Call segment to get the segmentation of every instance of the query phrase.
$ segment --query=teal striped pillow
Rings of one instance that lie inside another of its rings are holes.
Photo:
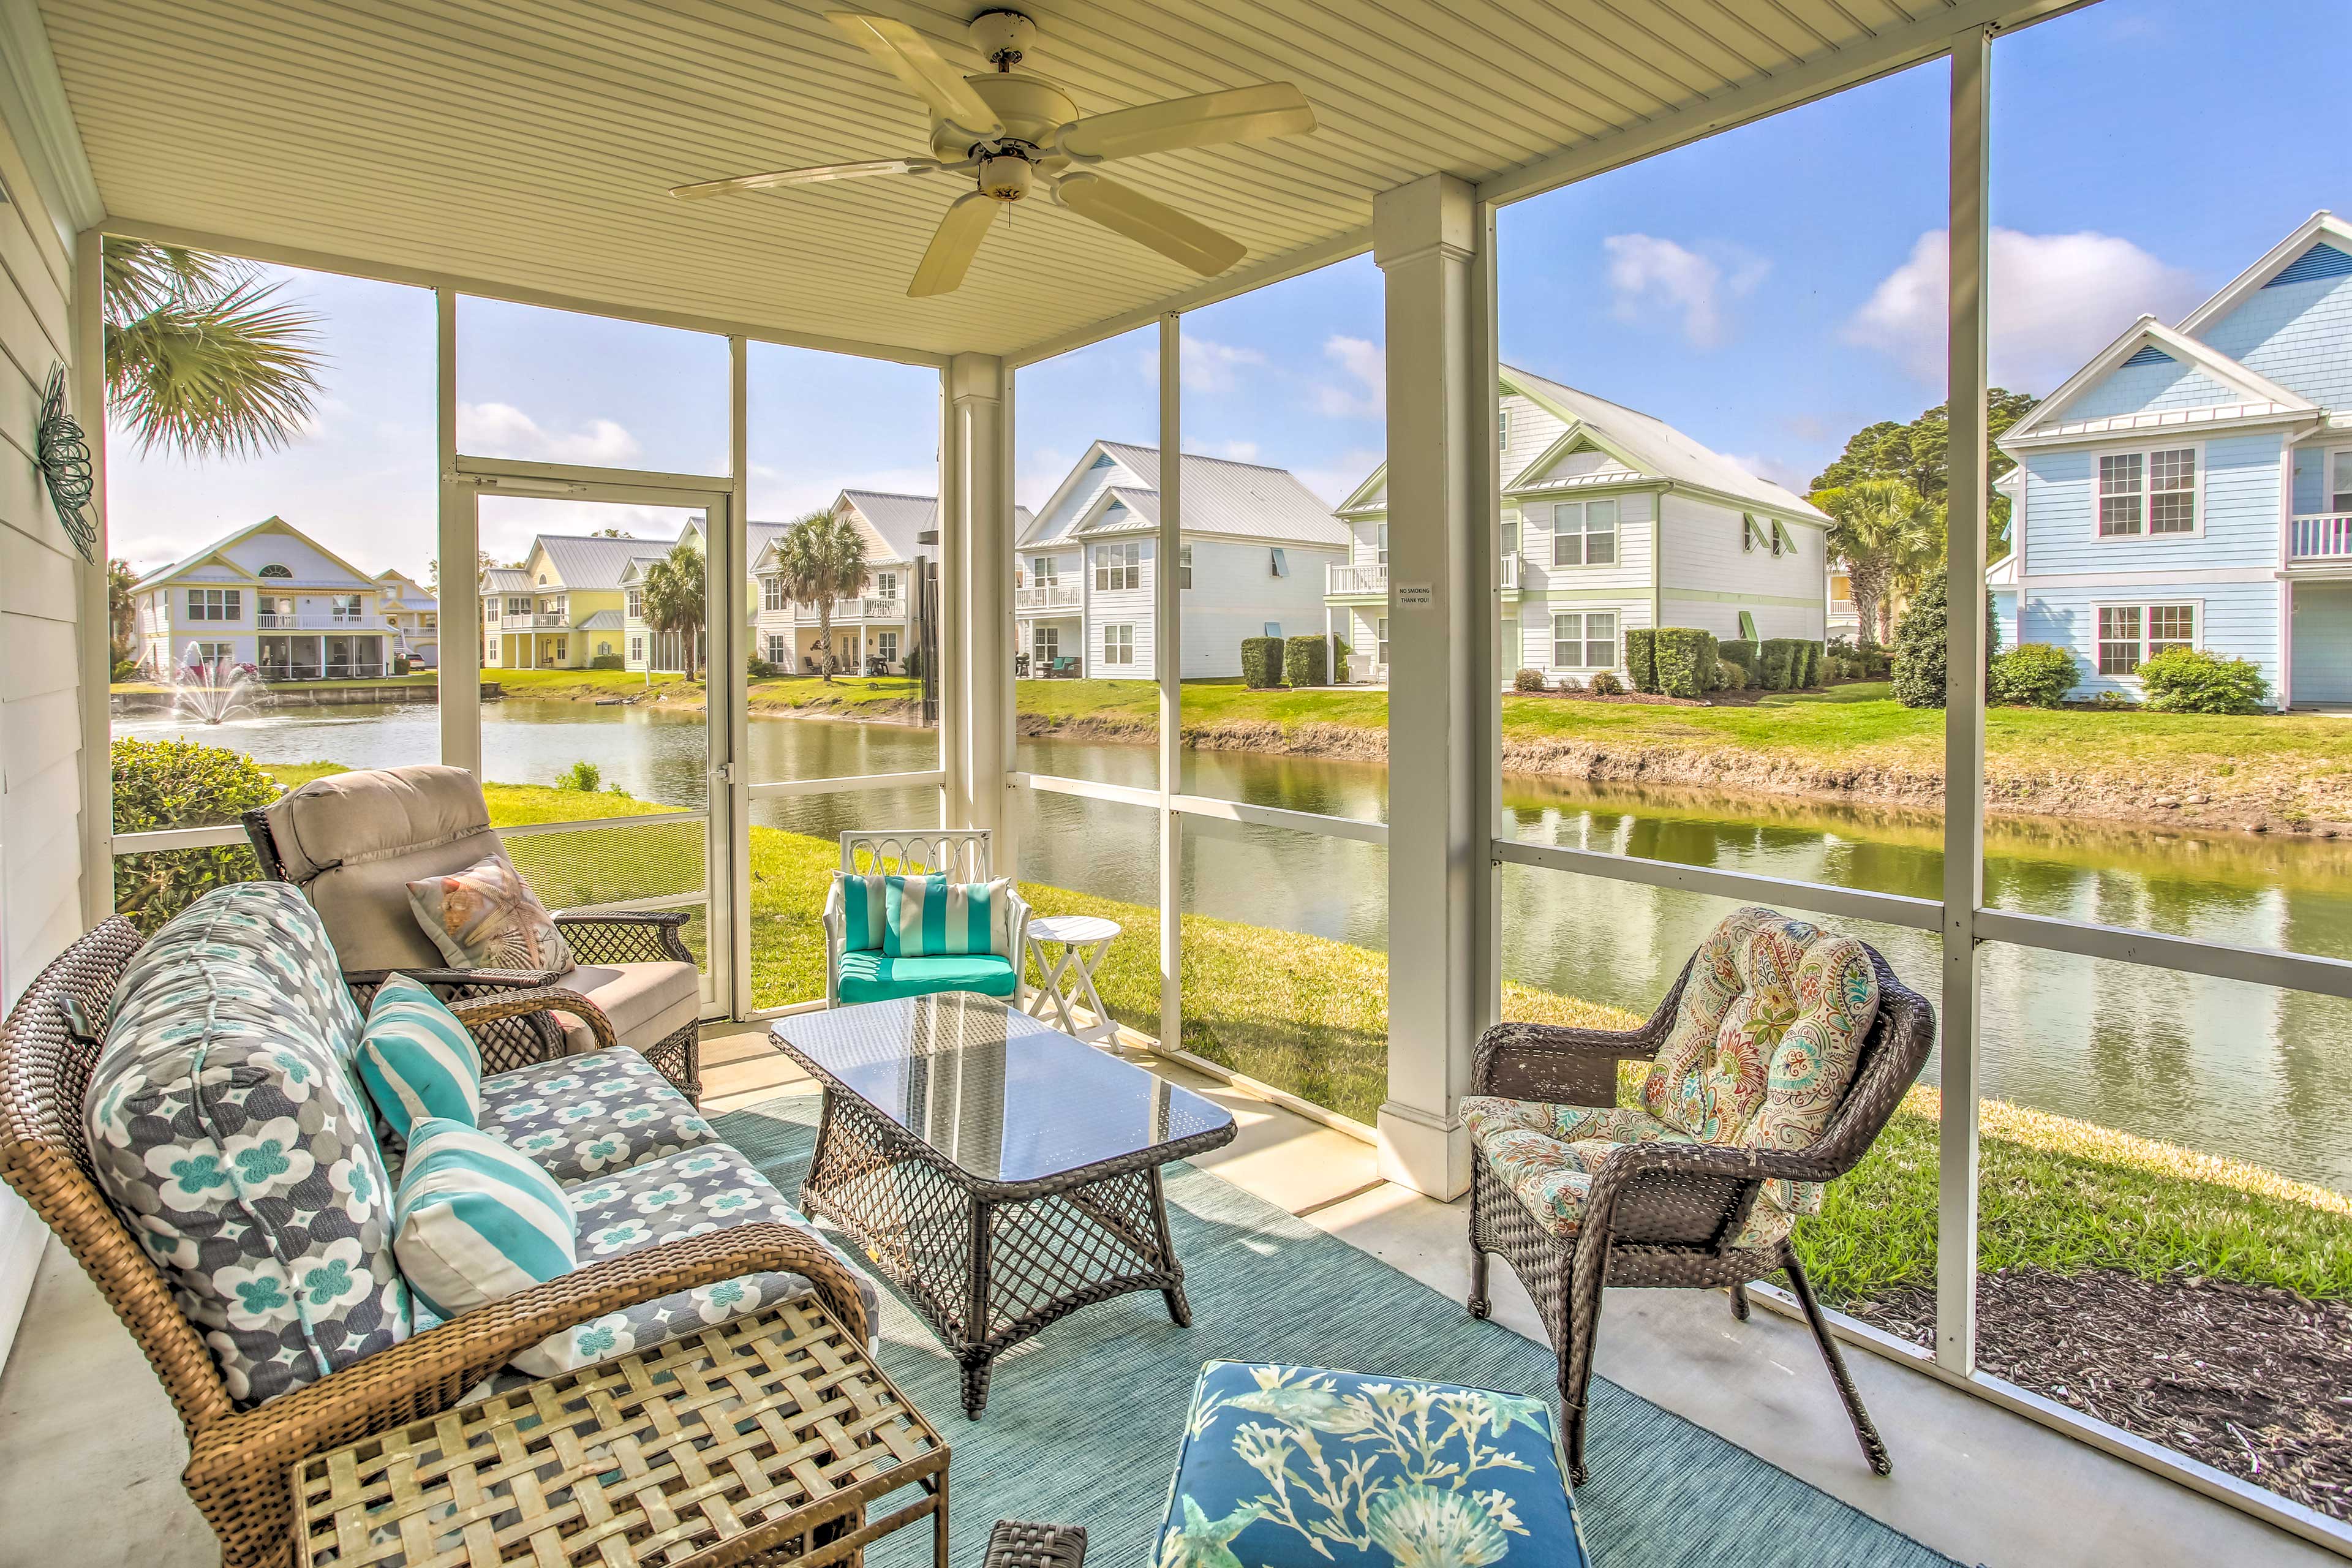
[[[572,1210],[554,1179],[526,1157],[464,1122],[426,1118],[415,1123],[394,1205],[394,1255],[413,1295],[444,1321],[570,1272],[577,1261]]]
[[[942,876],[887,877],[883,952],[897,958],[991,953],[1012,959],[1009,878],[983,883],[950,883]]]
[[[442,1002],[420,983],[395,973],[377,992],[363,1026],[356,1064],[369,1096],[387,1125],[404,1140],[413,1122],[428,1118],[446,1119],[471,1128],[478,1123],[481,1100],[481,1059],[470,1034]]]
[[[842,899],[845,951],[883,951],[886,940],[887,903],[884,875],[841,872],[835,874]]]

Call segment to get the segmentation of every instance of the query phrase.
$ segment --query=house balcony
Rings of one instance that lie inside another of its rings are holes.
[[[2293,517],[2291,521],[2288,554],[2290,563],[2352,564],[2352,512]]]
[[[831,623],[835,627],[875,622],[898,623],[907,619],[906,600],[897,595],[838,599],[831,608]],[[795,623],[813,626],[818,622],[818,606],[813,602],[793,602],[788,607]]]
[[[1349,563],[1327,565],[1327,596],[1348,597],[1385,596],[1388,586],[1388,566],[1384,564],[1366,564]]]
[[[1515,552],[1505,553],[1501,559],[1498,582],[1501,592],[1506,595],[1516,595],[1521,592],[1523,585],[1523,557]]]
[[[1020,611],[1034,612],[1059,609],[1076,609],[1083,603],[1080,584],[1050,584],[1015,589],[1015,608]]]
[[[309,612],[305,613],[258,613],[255,620],[257,629],[264,631],[319,631],[349,632],[369,628],[372,624],[360,615]]]

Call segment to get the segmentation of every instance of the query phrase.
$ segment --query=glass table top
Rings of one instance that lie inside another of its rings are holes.
[[[803,1014],[775,1021],[771,1034],[782,1049],[852,1092],[978,1180],[1030,1182],[1233,1126],[1233,1117],[1213,1101],[1058,1031],[1001,1001],[967,993],[949,993]]]

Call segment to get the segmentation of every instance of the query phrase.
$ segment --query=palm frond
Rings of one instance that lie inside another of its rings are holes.
[[[108,237],[102,244],[102,300],[106,321],[121,325],[149,312],[195,300],[215,300],[256,280],[260,269],[244,259],[118,237]]]
[[[194,457],[251,456],[284,447],[315,408],[324,358],[313,346],[315,318],[289,304],[271,302],[278,286],[250,278],[218,295],[182,291],[169,301],[118,322],[110,308],[104,331],[110,410],[148,450],[169,446]]]

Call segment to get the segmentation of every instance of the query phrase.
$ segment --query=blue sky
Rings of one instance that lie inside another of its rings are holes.
[[[1505,360],[1659,416],[1766,476],[1801,488],[1865,422],[1909,418],[1942,399],[1942,249],[1947,67],[1937,62],[1511,208],[1500,215],[1501,331]],[[2175,319],[2321,206],[2352,212],[2352,159],[2335,109],[2334,67],[2352,46],[2352,8],[2279,0],[2109,0],[1995,45],[1993,375],[2004,384],[2044,394],[2143,310]],[[365,568],[423,571],[434,536],[432,300],[423,291],[317,274],[284,273],[288,293],[324,317],[329,393],[311,428],[288,451],[257,461],[190,465],[110,445],[109,482],[115,552],[152,566],[274,510]],[[469,300],[460,306],[461,447],[489,454],[709,473],[724,468],[725,343],[696,334]],[[1189,315],[1184,411],[1188,448],[1285,467],[1335,500],[1378,461],[1382,437],[1381,279],[1366,258]],[[929,492],[935,487],[938,379],[922,369],[757,344],[751,349],[752,513],[792,517],[848,485]],[[1093,437],[1157,440],[1157,334],[1147,329],[1024,371],[1017,379],[1017,485],[1024,501],[1042,500]],[[583,528],[635,521],[569,502],[506,506],[484,542],[503,560],[519,552],[530,527]]]

